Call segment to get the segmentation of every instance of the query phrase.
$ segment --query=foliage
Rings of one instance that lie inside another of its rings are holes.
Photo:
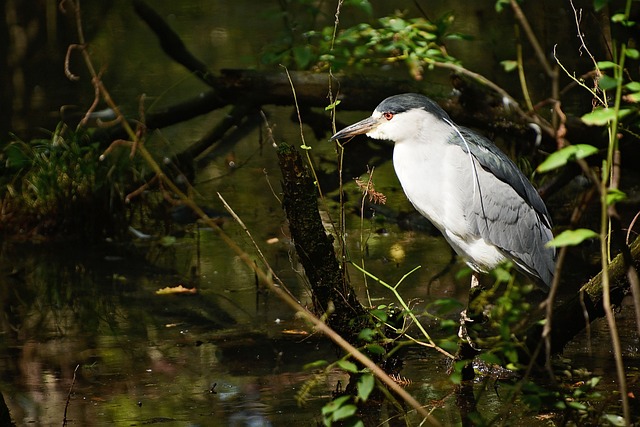
[[[454,21],[454,16],[450,13],[444,15],[433,23],[422,17],[414,18],[405,18],[401,13],[379,18],[374,25],[367,23],[361,23],[341,31],[334,36],[334,26],[328,26],[320,30],[312,30],[303,34],[307,43],[284,50],[271,47],[268,53],[263,56],[263,61],[270,64],[283,63],[298,69],[307,69],[311,67],[317,70],[325,70],[330,67],[335,72],[349,67],[360,69],[373,66],[379,67],[397,63],[404,64],[414,79],[422,79],[425,65],[430,66],[435,62],[458,63],[456,59],[449,55],[445,46],[447,40],[469,38],[459,33],[451,32],[450,28]]]
[[[317,66],[322,70],[331,65],[332,69],[337,71],[347,67],[355,67],[359,69],[371,66],[381,66],[396,63],[403,63],[415,80],[422,80],[425,64],[436,62],[446,62],[457,63],[457,60],[449,55],[444,45],[445,40],[465,38],[461,34],[448,32],[454,20],[452,14],[446,14],[433,23],[423,18],[405,18],[401,15],[397,15],[379,18],[376,26],[366,23],[362,23],[341,32],[332,40],[333,28],[327,27],[321,33],[309,32],[309,38],[319,40],[319,52]]]
[[[8,233],[21,232],[29,234],[66,234],[90,239],[124,230],[125,214],[123,203],[123,182],[127,172],[122,164],[116,163],[110,168],[98,160],[102,151],[98,143],[93,141],[88,133],[81,131],[62,131],[63,127],[59,126],[49,139],[37,139],[27,142],[16,139],[7,145],[2,152],[3,161],[1,197],[4,209],[3,232]]]

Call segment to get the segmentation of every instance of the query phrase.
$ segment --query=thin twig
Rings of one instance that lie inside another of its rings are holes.
[[[80,366],[78,363],[75,368],[73,374],[72,382],[70,386],[66,400],[66,401],[63,418],[63,427],[67,425],[67,413],[73,389],[76,379],[76,372]]]

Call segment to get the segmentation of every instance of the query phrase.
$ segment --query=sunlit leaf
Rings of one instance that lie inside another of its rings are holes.
[[[635,82],[630,82],[625,85],[625,88],[629,90],[630,91],[640,91],[640,82],[634,81]]]
[[[607,205],[611,205],[621,201],[626,200],[627,196],[624,192],[618,189],[608,189],[607,194],[606,201]]]
[[[178,294],[193,294],[197,293],[197,289],[195,288],[186,288],[181,285],[177,285],[179,286],[171,287],[167,287],[157,290],[156,293],[157,295]]]
[[[335,411],[334,410],[333,415],[332,417],[334,421],[342,420],[343,419],[348,418],[354,415],[357,410],[357,409],[356,405],[352,404],[347,404],[349,405],[344,405],[340,407]]]
[[[517,67],[517,61],[513,60],[505,60],[500,62],[505,72],[510,72],[516,69]]]
[[[322,414],[325,415],[330,414],[334,412],[350,399],[352,397],[349,395],[345,395],[337,398],[328,403],[322,407]]]
[[[568,401],[567,404],[568,407],[579,410],[586,410],[587,408],[585,404],[581,402],[573,401]]]
[[[359,377],[357,385],[358,396],[361,400],[366,401],[373,389],[375,384],[375,380],[373,374],[367,373]]]
[[[617,427],[621,427],[626,425],[625,419],[622,416],[614,414],[605,414],[604,413],[603,418],[612,425]]]
[[[598,238],[599,236],[595,231],[588,229],[578,229],[574,230],[566,230],[558,235],[552,240],[545,245],[551,247],[556,247],[573,246],[578,245],[586,240],[594,238]]]
[[[616,111],[611,108],[598,108],[593,111],[582,116],[582,119],[585,124],[590,125],[602,126],[607,124],[610,121],[614,119],[616,115]]]
[[[333,110],[334,109],[341,103],[341,100],[336,100],[336,101],[330,104],[326,107],[325,106],[325,111]]]
[[[629,48],[626,51],[627,58],[628,57],[632,59],[637,59],[640,57],[640,53],[637,49]]]
[[[355,373],[359,372],[358,371],[357,366],[352,362],[347,360],[340,360],[336,363],[340,368],[348,372]]]
[[[595,147],[587,144],[577,144],[565,147],[551,154],[537,167],[536,171],[542,173],[550,171],[565,165],[570,161],[578,159],[582,159],[594,154],[599,150]]]
[[[600,70],[603,70],[617,67],[617,64],[611,61],[599,61],[598,63],[597,61],[597,65]]]

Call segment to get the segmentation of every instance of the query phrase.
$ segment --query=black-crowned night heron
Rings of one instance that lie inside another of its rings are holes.
[[[371,116],[346,128],[332,136],[331,140],[341,139],[363,134],[375,139],[394,141],[393,163],[396,173],[406,195],[416,209],[436,226],[456,252],[476,273],[485,273],[507,260],[512,261],[516,268],[539,284],[549,288],[553,278],[555,250],[544,245],[552,239],[551,219],[544,203],[532,185],[515,164],[489,140],[469,129],[456,125],[439,105],[423,95],[409,93],[389,97],[380,103]],[[474,274],[473,286],[478,283]]]

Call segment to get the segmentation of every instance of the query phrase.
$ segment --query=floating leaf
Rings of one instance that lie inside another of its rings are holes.
[[[599,150],[595,147],[587,144],[577,144],[565,147],[551,154],[537,167],[536,172],[543,173],[564,166],[570,161],[578,159],[582,159],[594,154]]]
[[[197,293],[197,289],[195,288],[186,288],[181,285],[179,285],[175,287],[167,287],[157,290],[156,293],[157,295],[180,294],[193,294]]]
[[[558,235],[552,240],[545,245],[548,247],[555,247],[574,246],[579,244],[588,239],[597,238],[600,236],[594,231],[589,229],[577,229],[575,230],[567,230],[563,232]]]

